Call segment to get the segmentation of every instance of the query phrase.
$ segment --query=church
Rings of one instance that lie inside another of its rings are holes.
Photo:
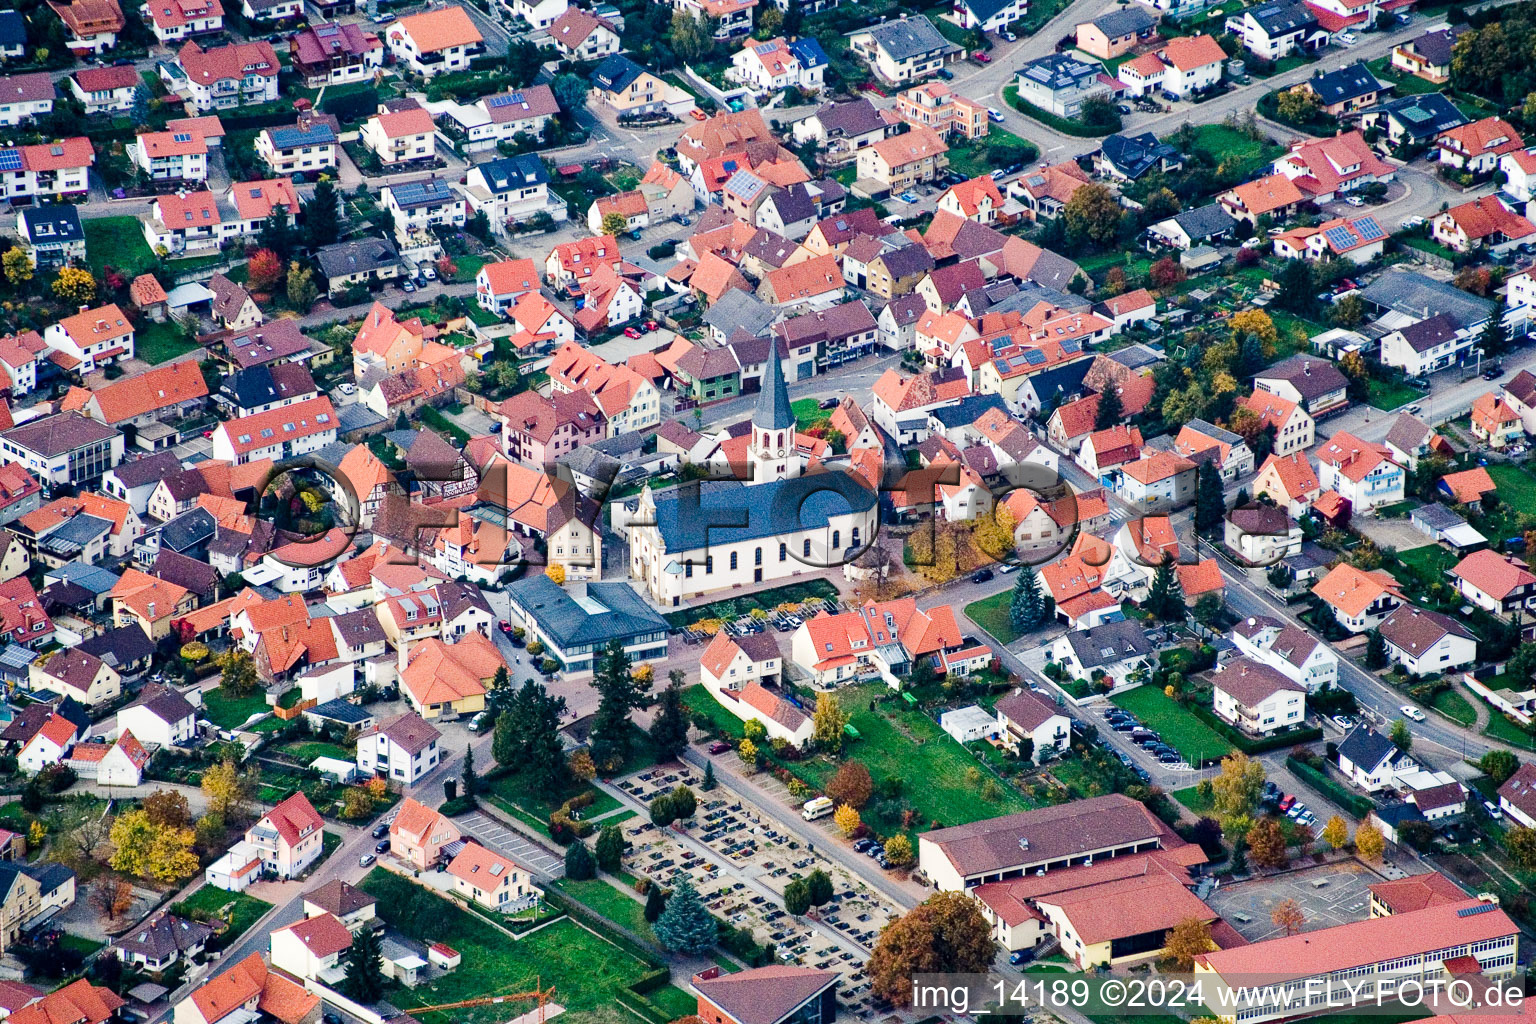
[[[762,390],[752,417],[744,464],[733,475],[747,479],[695,481],[654,494],[648,485],[639,498],[637,513],[630,522],[631,573],[662,606],[673,606],[713,592],[774,583],[842,564],[875,540],[878,524],[878,496],[858,478],[840,470],[805,473],[806,459],[796,442],[796,424],[783,377],[777,345],[771,347]]]

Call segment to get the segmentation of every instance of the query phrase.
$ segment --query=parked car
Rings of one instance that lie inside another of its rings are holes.
[[[400,287],[403,292],[413,292],[417,289],[415,285],[410,279],[402,279],[400,282]]]
[[[1016,571],[1021,567],[1017,564],[1009,563],[1003,563],[998,567],[997,572],[1000,574],[1010,574]]]
[[[388,834],[390,826],[386,823],[381,823],[371,830],[370,835],[376,840],[382,838]]]
[[[1493,819],[1502,819],[1503,815],[1502,810],[1499,805],[1487,800],[1483,800],[1482,805],[1485,812]]]
[[[627,337],[633,339],[639,339],[642,335],[641,331],[632,326],[624,329],[623,334]]]
[[[822,410],[829,410],[837,408],[841,399],[834,397],[829,397],[818,402],[818,408]]]
[[[360,867],[367,867],[373,864],[376,860],[376,856],[374,854],[367,853],[360,855],[359,862]]]
[[[938,77],[946,81],[954,80],[954,73],[947,68],[940,68],[937,72]]]
[[[1337,38],[1341,45],[1347,48],[1355,45],[1359,38],[1353,32],[1343,32]]]
[[[976,53],[972,55],[972,59],[976,62],[983,65],[991,63],[992,58],[987,53]]]
[[[988,108],[988,116],[991,121],[995,123],[1001,123],[1004,119],[1002,113],[995,108]]]
[[[1013,42],[1017,41],[1017,35],[1011,31],[1005,30],[999,33],[1000,37],[1007,42]]]
[[[1361,207],[1365,205],[1364,199],[1358,196],[1347,196],[1344,201],[1349,205],[1353,207]]]
[[[377,843],[375,847],[375,853],[387,853],[390,849],[390,840],[386,838]]]
[[[429,265],[425,265],[420,268],[419,277],[425,281],[433,281],[437,279],[437,273],[435,269]]]
[[[971,581],[975,583],[982,583],[990,581],[994,578],[994,574],[991,569],[983,568],[972,575]]]
[[[730,744],[723,741],[715,741],[710,744],[708,748],[708,753],[712,755],[717,755],[725,752],[731,749]]]
[[[647,320],[642,325],[642,329],[646,332],[652,332],[657,330],[659,326],[658,322],[655,320]],[[684,221],[685,225],[688,222]]]
[[[1425,722],[1427,719],[1425,714],[1415,706],[1411,705],[1403,705],[1399,709],[1404,716],[1416,722]]]
[[[1296,802],[1296,797],[1292,794],[1283,794],[1278,804],[1279,809],[1283,812],[1288,811]]]
[[[858,853],[863,853],[876,844],[872,839],[863,838],[854,842],[853,846],[853,850]]]
[[[356,385],[350,382],[343,382],[338,386],[338,390],[345,395],[350,395],[356,393]]]

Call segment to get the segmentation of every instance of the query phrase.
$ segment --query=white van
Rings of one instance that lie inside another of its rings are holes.
[[[802,816],[806,821],[812,821],[832,813],[834,809],[834,802],[829,798],[824,796],[809,800],[803,805]]]

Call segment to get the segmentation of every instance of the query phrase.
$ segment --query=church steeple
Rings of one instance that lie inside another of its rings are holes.
[[[777,339],[772,339],[761,390],[752,419],[752,431],[749,451],[752,462],[752,478],[755,483],[791,478],[799,474],[799,462],[796,452],[795,419],[783,377]]]

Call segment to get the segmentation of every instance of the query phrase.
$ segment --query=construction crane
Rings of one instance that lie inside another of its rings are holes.
[[[537,987],[532,991],[512,993],[471,999],[447,1003],[416,1007],[406,1012],[413,1014],[497,1004],[505,1002],[535,999],[538,1003],[538,1024],[544,1024],[546,1004],[555,993],[555,987],[547,989]]]

